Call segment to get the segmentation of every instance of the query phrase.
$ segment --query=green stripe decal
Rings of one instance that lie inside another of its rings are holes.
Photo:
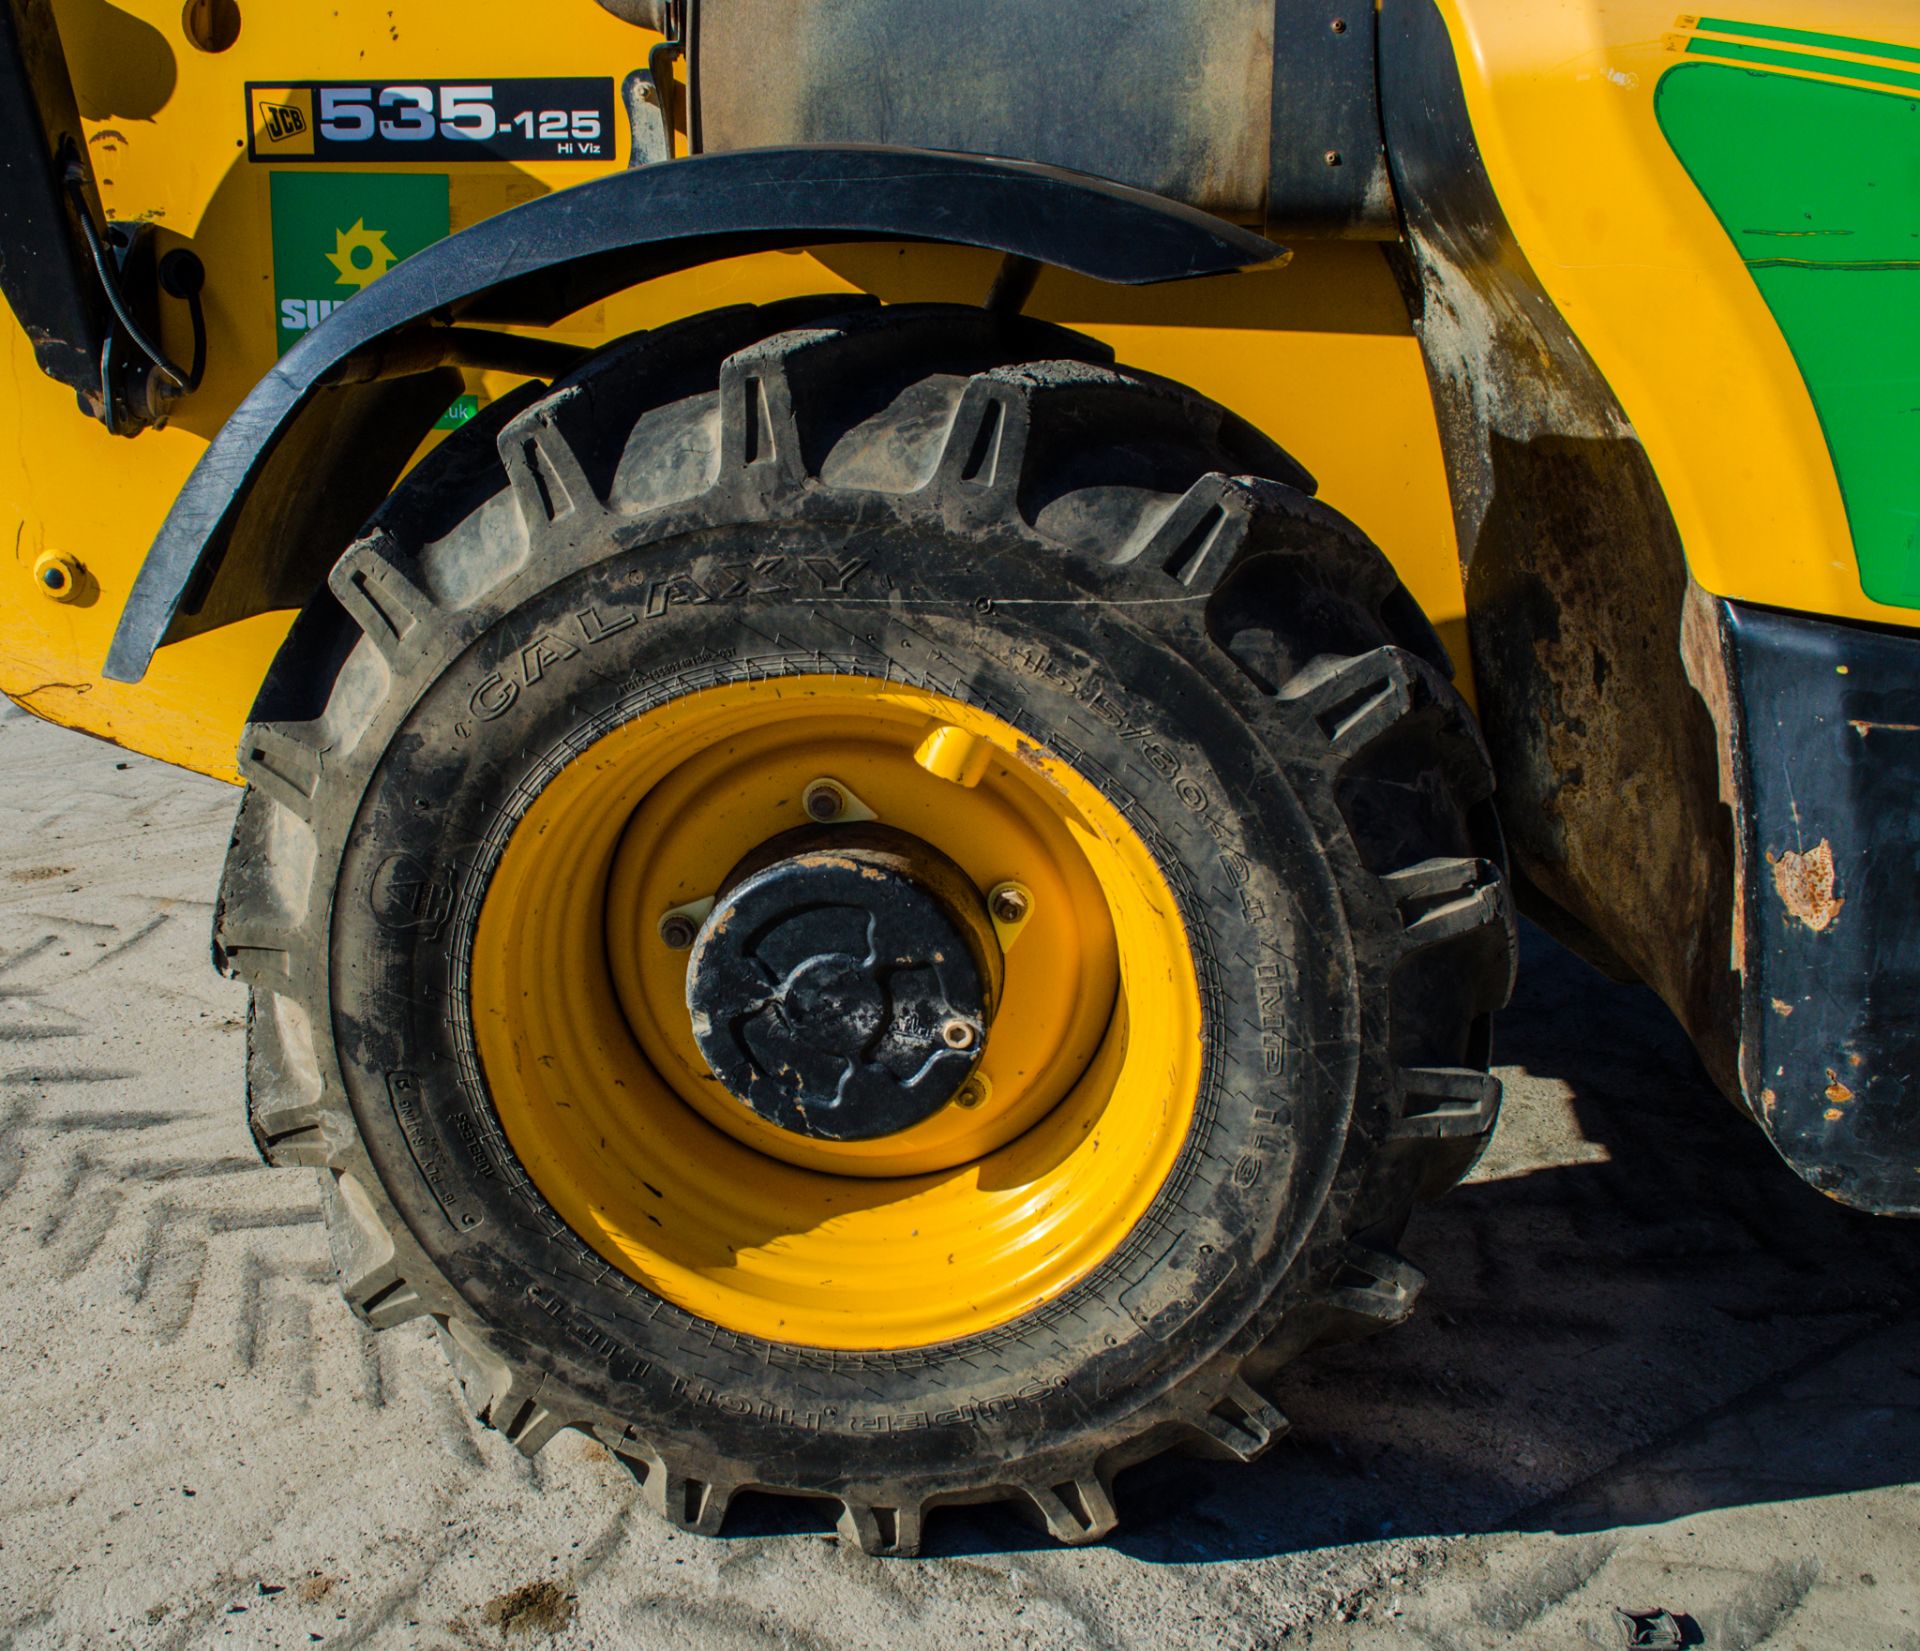
[[[1756,40],[1769,40],[1830,50],[1872,55],[1894,60],[1920,63],[1920,47],[1908,47],[1837,35],[1768,25],[1752,24],[1717,18],[1700,17],[1695,27],[1702,33],[1728,34]]]
[[[1709,56],[1839,76],[1920,90],[1920,73],[1751,45],[1731,41],[1694,38],[1688,45],[1688,55]]]
[[[1847,510],[1862,587],[1877,602],[1920,609],[1920,98],[1691,61],[1661,77],[1655,109],[1663,133],[1739,252],[1794,356],[1820,420]],[[1793,56],[1794,67],[1820,61]]]

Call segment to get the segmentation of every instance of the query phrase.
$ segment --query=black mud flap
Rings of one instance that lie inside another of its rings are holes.
[[[1880,1213],[1920,1215],[1920,635],[1722,603],[1726,652],[1735,707],[1734,752],[1742,856],[1743,922],[1734,933],[1743,953],[1741,1080],[1749,1103],[1782,1154],[1808,1182],[1845,1204]]]

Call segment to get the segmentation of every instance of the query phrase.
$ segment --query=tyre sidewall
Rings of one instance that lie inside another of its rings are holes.
[[[544,586],[521,578],[465,622],[455,656],[414,662],[358,754],[328,781],[355,809],[332,901],[331,1002],[341,1075],[376,1176],[415,1239],[503,1348],[595,1408],[763,1481],[767,1462],[798,1488],[917,1477],[1006,1458],[1138,1431],[1138,1413],[1230,1344],[1247,1347],[1324,1280],[1336,1258],[1302,1250],[1353,1178],[1354,1144],[1380,1132],[1391,1075],[1361,1067],[1384,1043],[1383,989],[1354,934],[1386,919],[1349,910],[1354,876],[1316,743],[1220,670],[1192,604],[1154,611],[1170,584],[1154,572],[1087,564],[1023,543],[987,544],[868,514],[865,520],[722,528],[625,546]],[[773,1344],[695,1319],[616,1271],[567,1228],[524,1175],[501,1130],[474,1053],[465,982],[481,900],[512,823],[557,769],[595,738],[673,697],[730,681],[811,672],[878,677],[961,699],[997,715],[1080,769],[1146,840],[1175,894],[1191,942],[1203,1005],[1205,1061],[1193,1126],[1169,1182],[1118,1252],[1064,1294],[1013,1323],[950,1343],[895,1352],[848,1353]],[[384,895],[397,860],[429,895],[400,913]]]

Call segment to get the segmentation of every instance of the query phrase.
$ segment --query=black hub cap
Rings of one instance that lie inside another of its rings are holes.
[[[917,839],[879,827],[802,831],[778,838],[733,875],[693,942],[686,980],[694,1035],[713,1072],[732,1095],[769,1122],[803,1136],[844,1141],[872,1139],[905,1130],[945,1107],[959,1092],[980,1059],[997,992],[1001,958],[982,898],[953,863]]]

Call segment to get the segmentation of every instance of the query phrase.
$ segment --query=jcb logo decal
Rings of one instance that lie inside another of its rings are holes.
[[[309,128],[304,112],[296,106],[263,102],[260,107],[261,125],[265,136],[274,143],[280,143],[307,132]]]
[[[274,158],[312,155],[314,151],[312,92],[306,87],[256,88],[252,89],[253,136],[255,149]]]

